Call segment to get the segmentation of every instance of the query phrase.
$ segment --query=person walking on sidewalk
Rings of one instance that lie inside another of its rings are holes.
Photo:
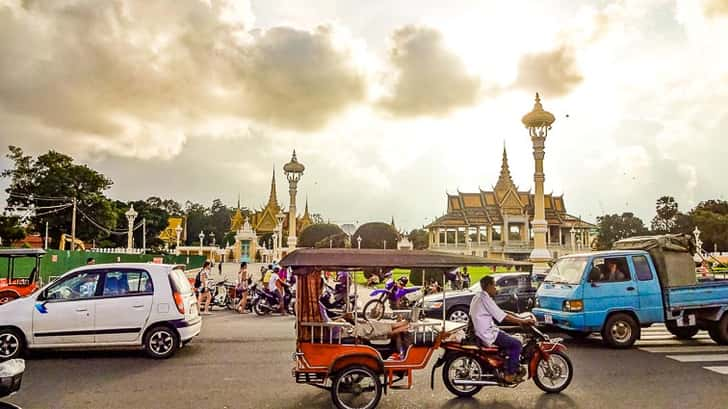
[[[250,279],[247,268],[247,263],[242,261],[238,275],[238,287],[237,289],[240,293],[240,301],[237,307],[237,311],[242,314],[247,314],[246,307],[248,294],[248,287]]]
[[[204,262],[202,271],[200,273],[200,281],[201,285],[199,297],[198,304],[202,310],[201,315],[210,315],[209,308],[212,298],[212,289],[213,281],[210,276],[212,264],[209,260]]]

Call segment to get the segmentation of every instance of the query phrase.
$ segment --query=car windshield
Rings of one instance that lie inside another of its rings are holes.
[[[589,258],[586,257],[571,257],[558,260],[553,266],[543,282],[574,284],[578,284],[581,279]]]
[[[470,287],[469,286],[469,290],[473,292],[477,292],[481,290],[481,287],[479,282],[478,282]]]

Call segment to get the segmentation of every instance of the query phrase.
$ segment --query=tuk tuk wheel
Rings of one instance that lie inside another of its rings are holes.
[[[24,345],[24,341],[22,336],[17,330],[9,328],[0,329],[0,362],[17,358],[23,353]]]
[[[353,365],[344,368],[333,378],[331,390],[332,398],[334,405],[339,409],[372,409],[376,407],[382,396],[382,386],[380,377],[367,367],[357,365]]]

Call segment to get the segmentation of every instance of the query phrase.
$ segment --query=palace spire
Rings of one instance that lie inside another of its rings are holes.
[[[496,184],[495,189],[499,191],[501,190],[505,190],[512,187],[515,188],[515,186],[511,176],[509,167],[507,154],[505,144],[504,142],[501,169],[500,173],[499,178]]]
[[[271,188],[268,203],[268,207],[278,209],[279,207],[277,199],[277,192],[275,176],[275,169],[274,167],[272,174]]]

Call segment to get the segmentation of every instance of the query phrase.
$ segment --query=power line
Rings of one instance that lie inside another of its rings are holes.
[[[12,197],[30,200],[47,201],[66,201],[72,199],[64,196],[63,197],[57,196],[50,196],[30,194],[23,194],[19,193],[9,192],[8,195]]]
[[[111,235],[124,235],[129,234],[127,230],[120,231],[118,230],[113,230],[107,227],[96,221],[89,216],[79,208],[76,210],[88,221],[97,228]],[[133,226],[132,231],[139,229],[144,224],[141,222],[135,226]]]

